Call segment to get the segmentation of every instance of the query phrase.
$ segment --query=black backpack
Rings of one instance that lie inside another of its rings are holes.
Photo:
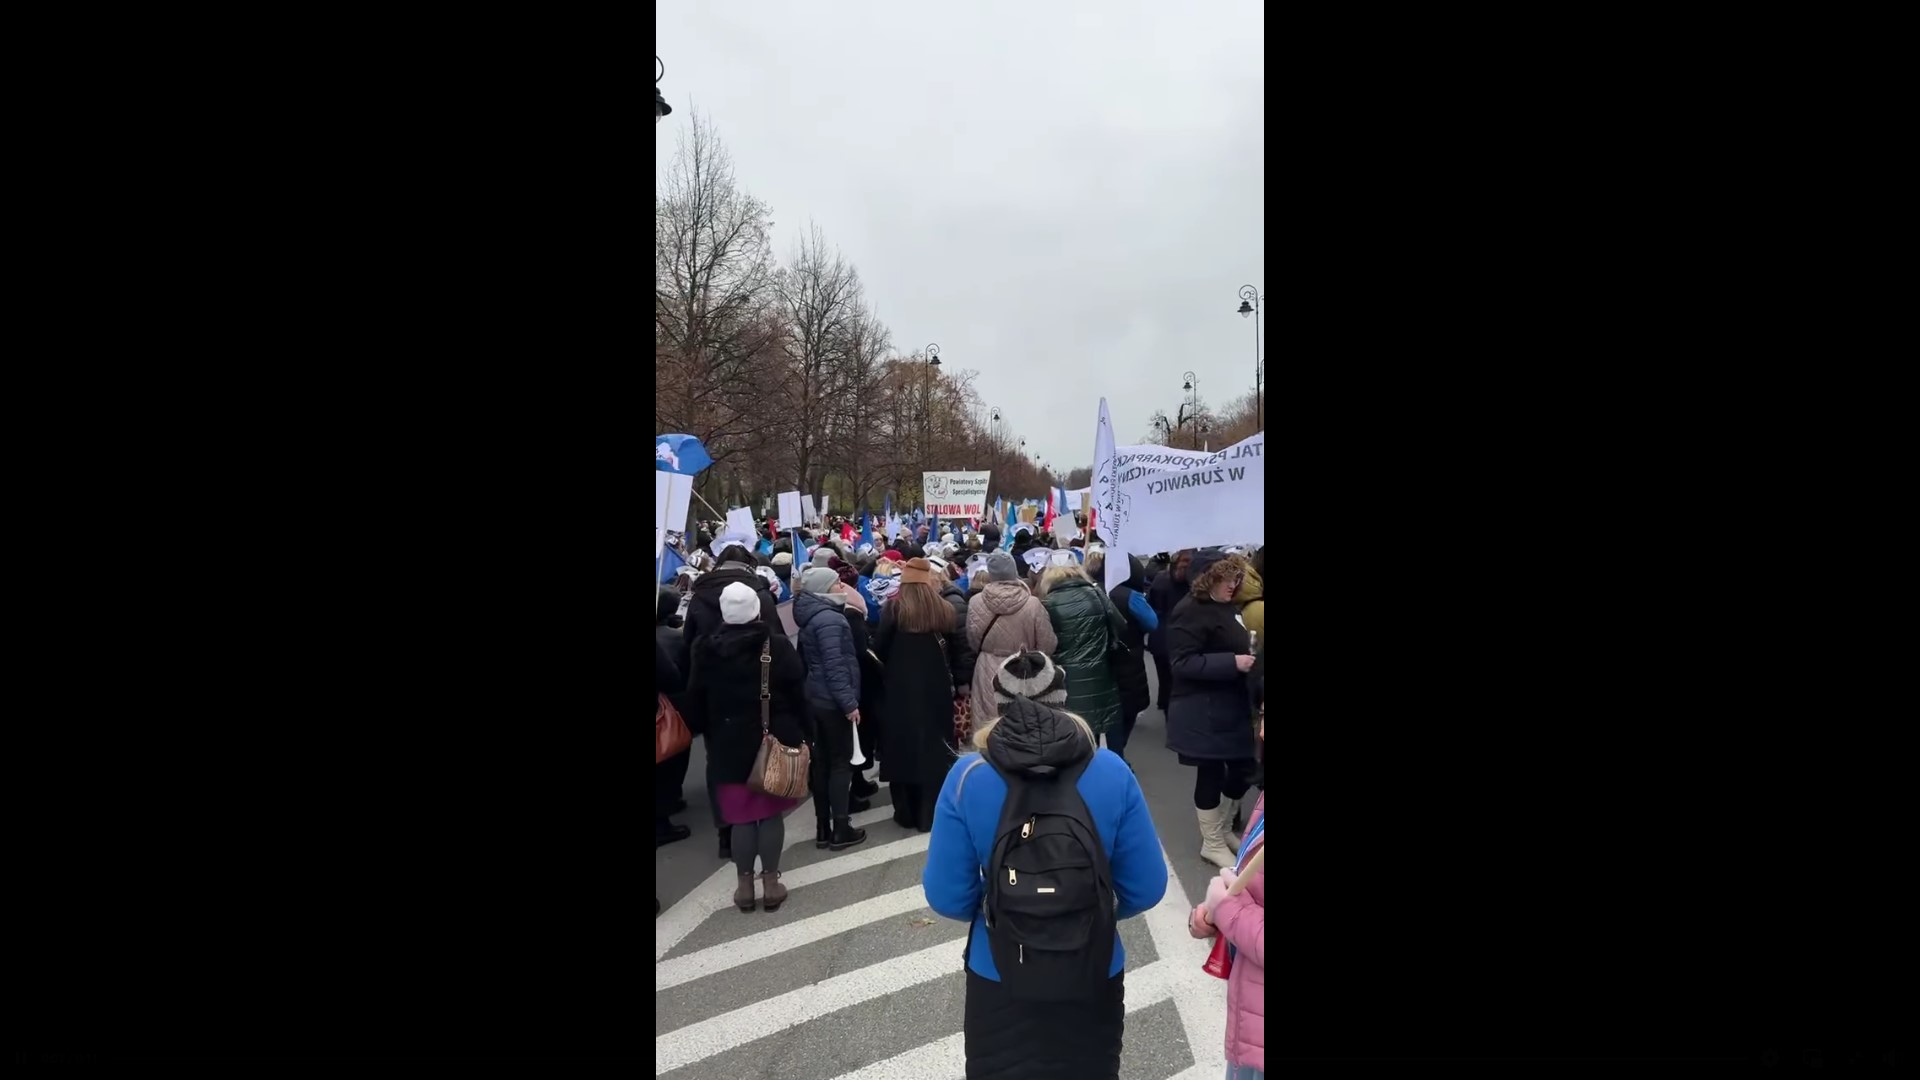
[[[1049,778],[1001,773],[1008,789],[988,861],[984,903],[988,943],[1003,987],[1015,998],[1047,1001],[1080,1000],[1108,983],[1116,933],[1115,896],[1110,866],[1091,814],[1076,787],[1091,758]]]

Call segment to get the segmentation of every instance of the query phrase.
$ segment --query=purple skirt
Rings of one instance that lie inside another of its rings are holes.
[[[783,799],[752,790],[744,783],[720,783],[716,789],[716,798],[722,821],[727,825],[747,824],[784,814],[799,805],[799,800]]]

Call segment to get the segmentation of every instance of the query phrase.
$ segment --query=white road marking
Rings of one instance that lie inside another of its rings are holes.
[[[705,880],[654,920],[656,934],[655,957],[657,962],[682,941],[709,916],[730,907],[737,872],[731,862],[724,862]],[[801,827],[812,823],[810,802],[804,802],[785,817],[786,831],[784,850],[813,839],[813,829]],[[783,873],[781,882],[791,888],[875,864],[867,861],[817,877],[795,876],[818,867],[837,867],[850,857],[840,854],[820,863]],[[891,806],[881,806],[853,815],[850,820],[857,828],[891,818]],[[918,841],[919,851],[924,851],[929,834],[921,834],[906,840],[872,849],[853,849],[856,855],[870,856],[874,852]]]
[[[965,1047],[964,1032],[959,1032],[840,1076],[836,1080],[898,1080],[904,1076],[915,1080],[965,1080]],[[1172,997],[1176,985],[1166,961],[1156,961],[1126,973],[1126,1012],[1133,1013]]]
[[[683,956],[656,962],[656,993],[828,938],[864,925],[917,911],[928,911],[923,887],[916,883],[912,887],[850,904],[758,933],[751,934]]]
[[[1219,1076],[1225,1072],[1226,983],[1201,970],[1213,945],[1210,941],[1193,939],[1186,929],[1191,908],[1163,844],[1163,857],[1168,859],[1169,883],[1163,899],[1143,915],[1160,962],[1172,965],[1169,977],[1176,991],[1172,995],[1198,1069],[1205,1075]]]
[[[687,1026],[656,1037],[655,1066],[657,1076],[840,1010],[960,971],[964,937],[830,978]]]

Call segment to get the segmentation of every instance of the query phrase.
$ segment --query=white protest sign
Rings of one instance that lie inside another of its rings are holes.
[[[746,508],[732,508],[727,511],[725,529],[725,534],[753,537],[757,531],[750,511]]]
[[[819,506],[819,515],[820,519],[823,523],[827,521],[829,517],[829,496],[823,494],[820,499]]]
[[[1072,540],[1079,537],[1081,533],[1075,522],[1071,511],[1062,509],[1055,516],[1051,530],[1057,546],[1063,547]]]
[[[777,497],[778,512],[777,517],[781,531],[790,532],[803,523],[803,509],[800,491],[780,492]]]
[[[804,513],[804,523],[811,524],[816,522],[819,516],[815,506],[814,500],[811,494],[804,494],[802,498]]]
[[[991,471],[944,471],[923,473],[924,513],[945,518],[977,518],[985,515],[987,502],[986,497]]]
[[[1211,460],[1182,469],[1144,473],[1121,472],[1111,515],[1102,507],[1103,532],[1108,536],[1110,552],[1117,545],[1122,552],[1132,554],[1264,541],[1264,435],[1263,431],[1209,456]]]
[[[662,471],[656,471],[656,563],[662,558],[664,551],[665,535],[669,527],[669,507],[673,474]]]

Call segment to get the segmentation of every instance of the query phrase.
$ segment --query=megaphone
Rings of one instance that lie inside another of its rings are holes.
[[[862,750],[858,734],[860,724],[852,724],[853,732],[853,750],[850,765],[856,767],[863,765],[868,761]]]

